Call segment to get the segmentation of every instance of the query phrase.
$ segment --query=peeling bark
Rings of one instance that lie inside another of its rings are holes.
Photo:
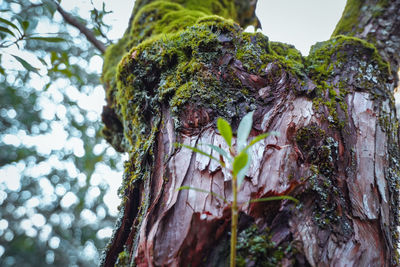
[[[119,64],[116,81],[105,80],[108,89],[108,105],[104,119],[109,139],[117,148],[131,152],[124,180],[120,219],[105,254],[102,266],[224,266],[228,264],[231,189],[229,173],[209,158],[186,149],[173,146],[176,142],[212,151],[200,144],[211,144],[227,148],[215,125],[217,116],[225,116],[236,127],[239,120],[249,110],[254,110],[254,123],[250,138],[264,132],[278,132],[280,136],[270,136],[253,147],[251,152],[252,164],[238,195],[240,217],[239,226],[238,263],[249,266],[397,266],[398,191],[400,168],[399,139],[392,92],[393,84],[385,64],[372,45],[355,38],[339,37],[316,45],[306,59],[293,52],[295,48],[285,45],[269,44],[267,39],[257,34],[244,35],[239,27],[215,17],[197,20],[198,26],[181,30],[178,35],[168,35],[161,41],[155,40],[135,45]],[[297,206],[289,201],[266,202],[249,204],[249,200],[277,195],[291,195],[301,202]],[[187,45],[185,37],[198,30],[203,35],[195,45]],[[228,203],[214,195],[192,190],[176,190],[182,186],[196,187],[223,196]],[[147,5],[152,1],[138,1],[135,13]],[[255,21],[252,12],[240,21]],[[203,83],[210,96],[201,91]],[[110,133],[119,137],[112,140]],[[167,7],[180,10],[180,6]]]

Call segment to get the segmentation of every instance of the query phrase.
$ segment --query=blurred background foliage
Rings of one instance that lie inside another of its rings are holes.
[[[99,255],[111,234],[117,212],[118,199],[116,191],[119,186],[123,159],[100,136],[101,121],[100,116],[104,100],[104,92],[99,81],[102,62],[101,53],[75,28],[66,23],[57,10],[57,3],[51,0],[0,0],[0,266],[97,266]],[[111,41],[107,38],[110,28],[103,20],[111,13],[106,10],[104,4],[87,0],[90,6],[83,11],[77,8],[70,11],[78,21],[89,29],[107,46]]]

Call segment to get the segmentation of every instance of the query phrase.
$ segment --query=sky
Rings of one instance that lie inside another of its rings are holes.
[[[346,2],[345,0],[258,0],[258,4],[256,13],[262,25],[262,32],[269,37],[270,40],[283,42],[295,45],[297,49],[301,51],[303,55],[308,55],[309,50],[311,45],[315,44],[316,42],[328,40],[341,16]]]

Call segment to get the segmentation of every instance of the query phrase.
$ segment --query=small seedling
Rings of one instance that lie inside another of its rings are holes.
[[[221,148],[211,144],[202,144],[219,153],[219,159],[197,148],[181,144],[178,144],[178,146],[184,147],[218,162],[222,168],[226,168],[230,172],[232,187],[233,201],[230,203],[222,196],[212,192],[198,188],[186,186],[181,186],[178,190],[188,189],[211,194],[212,195],[223,200],[227,204],[231,204],[231,231],[230,266],[233,267],[236,265],[236,248],[237,238],[238,216],[238,212],[237,193],[241,186],[247,173],[251,163],[250,151],[252,146],[271,135],[277,135],[277,133],[265,133],[257,136],[248,143],[248,139],[253,123],[253,112],[250,112],[242,118],[237,131],[236,142],[236,147],[232,143],[233,135],[231,125],[225,120],[221,118],[218,118],[217,123],[217,128],[228,146],[228,151],[226,151]],[[250,203],[257,202],[280,200],[286,199],[291,200],[297,203],[298,200],[289,196],[273,196],[268,198],[254,199],[249,201]]]

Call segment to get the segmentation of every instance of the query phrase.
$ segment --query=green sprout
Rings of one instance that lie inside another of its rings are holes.
[[[211,144],[204,144],[219,154],[219,158],[214,157],[207,153],[197,148],[182,144],[177,144],[178,146],[187,148],[195,152],[208,157],[212,160],[219,162],[220,166],[228,170],[231,175],[233,201],[230,203],[222,196],[212,192],[198,188],[186,186],[182,186],[176,190],[182,190],[186,189],[210,194],[222,200],[227,204],[231,204],[231,231],[230,252],[230,267],[236,267],[236,249],[237,239],[238,217],[238,210],[237,195],[247,173],[251,163],[251,147],[260,141],[271,135],[277,135],[277,133],[275,132],[260,134],[248,142],[248,138],[253,125],[253,111],[244,116],[239,124],[236,139],[236,146],[232,145],[233,134],[231,126],[227,121],[222,118],[218,118],[217,123],[218,130],[224,139],[229,148],[227,152],[221,148]],[[269,201],[288,199],[297,203],[298,200],[290,196],[274,196],[270,197],[250,200],[249,203]],[[231,164],[227,166],[226,161]]]

